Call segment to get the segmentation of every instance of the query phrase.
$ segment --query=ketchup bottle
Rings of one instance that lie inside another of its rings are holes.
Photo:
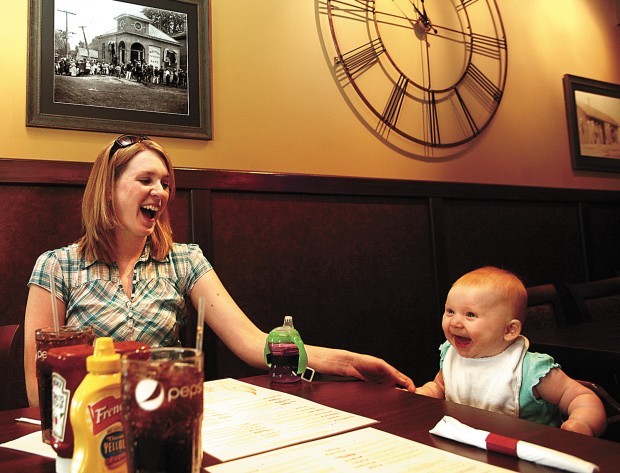
[[[51,348],[48,353],[48,361],[51,367],[52,373],[52,445],[57,454],[56,463],[56,473],[69,473],[74,450],[74,437],[70,419],[70,408],[73,395],[87,373],[86,366],[86,358],[93,355],[94,349],[92,345],[83,344],[65,347]],[[148,349],[148,345],[135,341],[114,342],[114,349],[116,353],[123,354]]]
[[[73,432],[69,419],[70,404],[72,396],[86,374],[86,358],[93,354],[93,347],[89,345],[74,345],[76,346],[50,349],[48,353],[48,362],[52,369],[52,447],[57,452],[56,467],[56,473],[69,473],[73,454]]]

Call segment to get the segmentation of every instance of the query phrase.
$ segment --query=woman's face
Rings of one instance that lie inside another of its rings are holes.
[[[129,238],[144,240],[153,233],[156,221],[167,205],[170,193],[169,186],[169,174],[164,161],[154,150],[144,150],[134,156],[120,176],[118,176],[114,185],[113,203],[116,217],[120,225],[116,232],[117,237],[125,240]]]

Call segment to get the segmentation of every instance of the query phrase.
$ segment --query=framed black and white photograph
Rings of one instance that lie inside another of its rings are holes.
[[[563,79],[566,110],[572,165],[574,169],[614,172],[620,172],[620,85],[566,74]]]
[[[29,0],[29,30],[27,104],[27,126],[122,133],[142,133],[154,135],[208,140],[212,138],[210,44],[208,0]]]

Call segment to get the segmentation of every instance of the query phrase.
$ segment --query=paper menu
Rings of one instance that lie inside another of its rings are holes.
[[[225,379],[204,382],[204,408],[202,438],[204,452],[222,461],[226,461],[344,432],[373,424],[375,420],[328,407],[293,395],[256,386],[233,379]]]
[[[366,428],[330,437],[209,467],[205,471],[212,473],[280,473],[284,471],[293,471],[297,473],[339,472],[361,472],[368,471],[386,473],[406,472],[410,471],[430,473],[490,473],[509,472],[507,470],[473,460],[372,428]]]
[[[3,447],[47,457],[56,459],[56,454],[52,447],[48,444],[45,444],[42,440],[41,431],[39,430],[7,442],[0,444],[0,447]]]

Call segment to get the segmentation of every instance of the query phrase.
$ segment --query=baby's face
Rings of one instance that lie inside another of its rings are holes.
[[[451,288],[446,301],[445,310],[442,321],[442,327],[446,338],[461,356],[468,358],[478,358],[494,356],[505,350],[513,341],[505,339],[508,324],[514,317],[510,306],[495,289],[486,287],[459,285]]]

